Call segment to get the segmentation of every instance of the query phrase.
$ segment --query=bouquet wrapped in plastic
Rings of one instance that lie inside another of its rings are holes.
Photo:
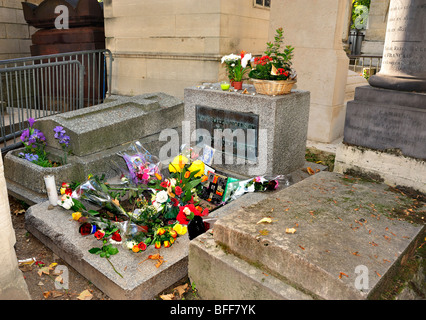
[[[151,154],[143,147],[139,141],[132,143],[129,152],[123,152],[117,153],[122,156],[127,166],[128,171],[130,179],[137,185],[142,184],[146,184],[155,176],[160,174],[161,168],[161,163],[159,159]]]

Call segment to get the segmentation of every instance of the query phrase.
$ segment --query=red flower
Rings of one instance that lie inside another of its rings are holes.
[[[178,196],[180,196],[182,193],[183,192],[181,187],[177,186],[175,188],[175,194]]]
[[[188,216],[192,213],[196,216],[205,216],[209,213],[208,209],[204,209],[203,212],[202,212],[196,208],[193,204],[188,204],[190,205],[181,206],[178,214],[176,218],[179,222],[181,224],[187,225],[189,222]]]
[[[102,239],[105,234],[106,233],[101,230],[99,230],[95,232],[94,235],[98,240]]]
[[[281,68],[277,69],[277,70],[280,75],[283,75],[287,77],[289,74],[290,73],[286,72],[286,70],[282,68]]]
[[[171,198],[171,201],[174,207],[177,207],[179,205],[179,201],[175,198]]]
[[[71,196],[72,196],[72,192],[73,192],[71,188],[66,188],[65,190],[65,194]]]
[[[119,242],[122,240],[121,236],[118,232],[117,230],[114,234],[113,232],[111,239],[112,237],[112,240]]]
[[[138,248],[143,251],[146,250],[147,246],[144,242],[140,242],[138,245]]]
[[[160,183],[160,186],[164,188],[167,188],[168,186],[168,182],[166,181],[164,181]]]

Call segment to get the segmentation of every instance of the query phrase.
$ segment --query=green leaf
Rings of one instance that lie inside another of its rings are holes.
[[[95,216],[99,214],[99,212],[94,210],[89,210],[87,211],[90,215]]]
[[[114,255],[118,253],[119,251],[116,247],[110,246],[109,248],[108,246],[107,253],[107,254],[112,255]]]
[[[196,179],[198,180],[189,181],[191,182],[187,183],[183,189],[183,190],[187,190],[189,191],[194,188],[199,184],[201,183],[201,179]]]
[[[106,256],[106,252],[102,251],[100,254],[100,257],[105,257]]]
[[[91,248],[89,251],[88,249],[89,253],[94,254],[99,254],[102,250],[103,249],[99,248],[93,247],[95,248]]]

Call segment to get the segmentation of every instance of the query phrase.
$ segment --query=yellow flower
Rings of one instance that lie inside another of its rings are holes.
[[[193,162],[188,169],[191,172],[199,171],[193,176],[196,177],[201,177],[204,173],[205,168],[205,164],[200,160],[197,160]]]
[[[174,173],[177,172],[181,172],[185,165],[186,164],[188,163],[188,159],[182,155],[178,155],[180,156],[175,157],[171,163],[169,165],[169,171]]]
[[[82,214],[81,212],[76,212],[72,213],[72,216],[73,220],[77,221],[81,218]]]
[[[173,228],[173,230],[177,232],[178,234],[178,235],[182,236],[182,235],[186,234],[187,230],[187,226],[182,225],[180,224],[176,224]]]

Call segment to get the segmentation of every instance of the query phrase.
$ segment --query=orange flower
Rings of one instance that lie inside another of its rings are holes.
[[[155,172],[155,177],[159,180],[161,181],[162,180],[162,176],[160,174],[156,173]]]

